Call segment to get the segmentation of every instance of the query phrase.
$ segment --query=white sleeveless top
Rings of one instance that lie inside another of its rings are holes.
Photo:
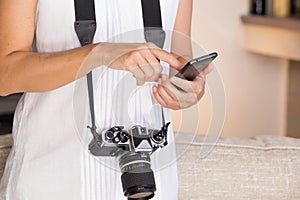
[[[14,142],[0,187],[0,200],[117,200],[126,199],[123,194],[121,183],[121,173],[116,158],[95,157],[88,152],[88,145],[92,138],[90,131],[85,126],[91,125],[88,105],[86,79],[85,77],[58,89],[42,93],[25,93],[17,106],[14,122],[13,132]],[[95,106],[97,126],[100,131],[116,125],[123,125],[127,128],[135,124],[157,128],[161,128],[161,117],[160,110],[152,96],[151,83],[141,87],[135,87],[135,81],[129,73],[123,71],[111,70],[104,66],[100,66],[93,71],[94,80]],[[38,4],[36,25],[35,48],[38,52],[57,52],[79,47],[79,42],[74,30],[75,17],[73,0],[39,0]],[[95,0],[95,5],[97,21],[97,29],[94,42],[144,42],[141,0]],[[177,200],[177,176],[176,159],[172,128],[170,128],[169,135],[170,145],[154,153],[151,158],[157,189],[154,200]],[[167,33],[165,49],[170,49],[171,32],[173,28],[179,0],[161,0],[163,26]],[[167,121],[170,121],[170,112],[165,108]],[[168,70],[166,65],[164,70]]]

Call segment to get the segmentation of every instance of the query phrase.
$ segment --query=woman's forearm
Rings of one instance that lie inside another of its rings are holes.
[[[90,45],[83,47],[62,52],[50,53],[17,52],[14,52],[0,58],[0,95],[6,95],[18,92],[41,92],[55,89],[67,84],[86,74],[94,67],[102,62],[101,58],[95,50],[100,48],[96,47],[102,44],[98,44],[96,45]]]
[[[101,63],[101,54],[96,55],[96,51],[93,50],[100,45],[91,45],[63,52],[49,53],[36,53],[30,52],[34,35],[36,20],[36,16],[37,0],[9,0],[11,1],[0,0],[0,86],[0,96],[18,92],[35,92],[48,91],[57,88],[73,81],[79,76],[86,74],[93,67],[99,62]],[[102,51],[98,49],[97,51]]]
[[[21,52],[16,52],[0,57],[0,95],[5,95],[18,92],[40,92],[52,90],[67,84],[86,74],[97,66],[105,65],[112,69],[119,70],[130,71],[136,79],[138,85],[142,85],[147,81],[155,81],[160,75],[162,68],[157,59],[164,61],[175,67],[180,67],[180,63],[175,56],[157,47],[151,43],[97,43],[99,44],[90,45],[67,51],[54,53],[43,53]]]

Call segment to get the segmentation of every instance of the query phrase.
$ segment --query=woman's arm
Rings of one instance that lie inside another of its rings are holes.
[[[175,54],[181,57],[187,61],[182,60],[183,62],[184,63],[189,60],[193,57],[191,42],[191,28],[192,16],[193,4],[193,0],[180,0],[173,32],[172,39],[172,44],[171,51]]]
[[[45,91],[57,88],[70,82],[75,80],[80,67],[83,61],[92,50],[94,45],[59,53],[34,53],[30,52],[34,35],[34,29],[37,1],[38,0],[9,0],[11,1],[1,0],[0,3],[0,82],[0,95],[5,95],[17,92],[36,91]]]
[[[153,87],[153,92],[156,99],[162,106],[176,110],[186,108],[191,106],[197,103],[201,99],[204,94],[205,86],[205,76],[211,71],[211,66],[197,76],[193,81],[189,81],[174,77],[169,78],[168,76],[162,74],[162,78],[159,81],[159,85]],[[192,58],[191,35],[191,25],[193,4],[193,0],[180,0],[178,10],[174,27],[172,42],[172,52],[177,55],[182,64],[180,67],[171,66],[177,70],[178,70],[187,62]],[[175,85],[183,89],[183,91],[179,91],[174,85]]]
[[[37,0],[0,0],[0,96],[2,96],[18,92],[38,92],[47,91],[58,88],[69,83],[86,74],[95,67],[100,65],[105,64],[114,69],[126,70],[132,72],[136,79],[138,84],[142,84],[146,81],[153,81],[158,77],[161,71],[161,67],[156,58],[163,60],[178,67],[180,64],[176,57],[156,47],[152,44],[113,44],[107,43],[95,44],[66,51],[51,53],[36,53],[30,52],[34,35],[34,31]]]

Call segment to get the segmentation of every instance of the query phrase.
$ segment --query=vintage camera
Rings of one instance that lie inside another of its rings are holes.
[[[95,129],[90,128],[94,136],[94,138],[89,145],[89,149],[92,154],[96,156],[114,156],[119,158],[119,164],[122,174],[121,178],[124,195],[130,200],[138,199],[141,200],[151,199],[154,195],[156,188],[154,176],[151,165],[150,155],[158,149],[164,147],[168,144],[167,137],[168,127],[171,123],[163,123],[161,130],[154,129],[150,129],[138,125],[126,130],[121,126],[116,126],[104,131],[100,134],[97,134]]]

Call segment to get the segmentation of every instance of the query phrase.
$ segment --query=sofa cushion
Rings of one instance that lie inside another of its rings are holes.
[[[252,199],[290,199],[300,199],[300,140],[290,138],[271,136],[266,136],[251,138],[217,138],[213,137],[197,136],[190,134],[176,134],[180,190],[179,195],[181,200],[187,199],[192,200],[204,199],[206,200],[231,199],[235,200]]]
[[[256,137],[251,139],[245,138],[220,138],[208,137],[190,134],[176,134],[179,177],[179,200],[199,200],[203,199],[208,200],[229,200],[258,199],[287,200],[300,199],[300,140],[291,138],[266,136],[262,137]],[[6,159],[12,144],[12,140],[11,135],[0,136],[0,180],[2,175]]]

